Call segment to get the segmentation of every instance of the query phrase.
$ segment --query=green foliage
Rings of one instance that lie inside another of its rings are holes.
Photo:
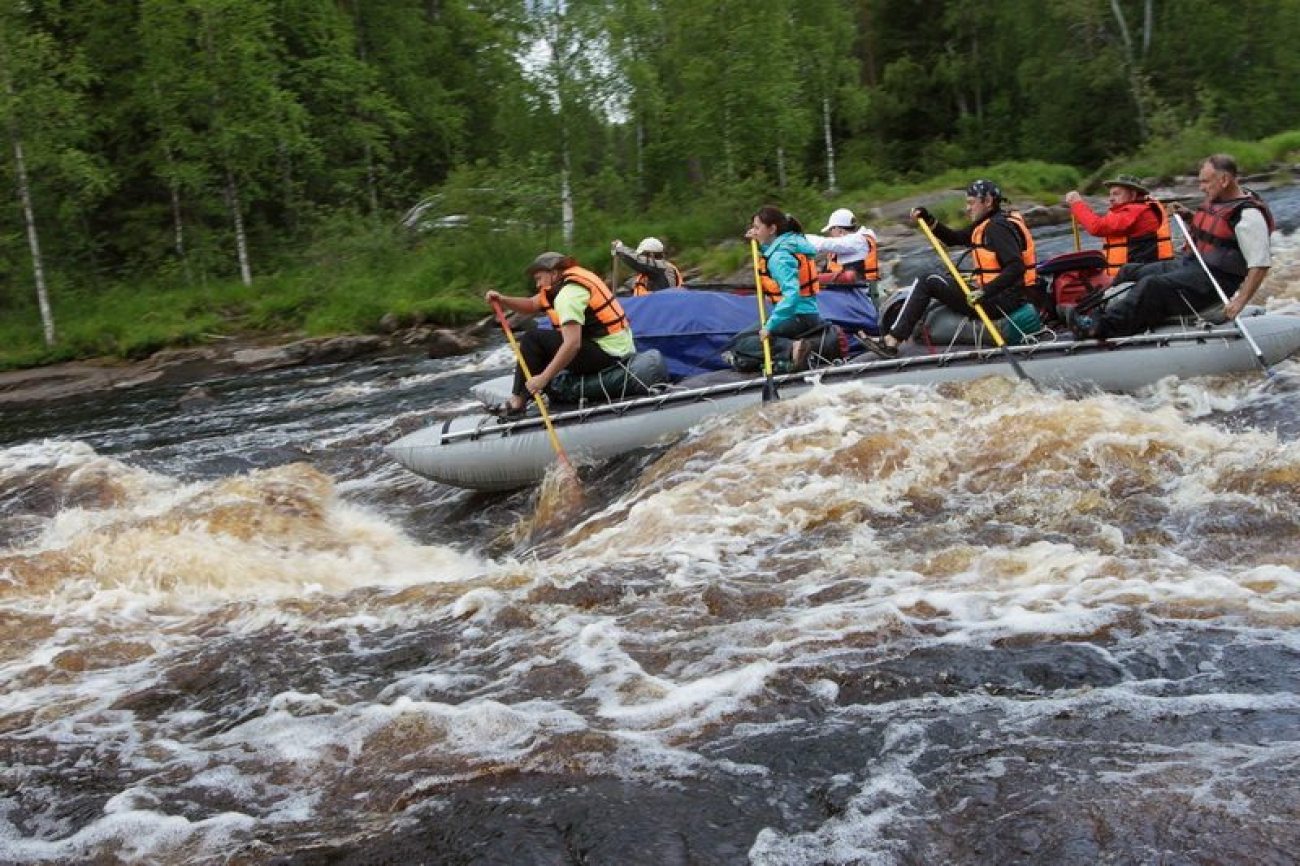
[[[519,271],[539,249],[564,247],[560,195],[567,177],[576,228],[569,251],[604,273],[611,238],[662,237],[679,263],[709,278],[730,277],[745,267],[744,224],[759,204],[778,203],[813,228],[836,202],[864,210],[883,201],[950,190],[936,208],[954,217],[968,180],[990,176],[1018,203],[1057,200],[1062,192],[1120,170],[1160,178],[1189,174],[1208,152],[1229,151],[1250,173],[1300,157],[1300,132],[1288,129],[1300,113],[1300,2],[1046,0],[1031,8],[1019,0],[877,0],[849,5],[830,0],[544,0],[135,0],[41,0],[0,5],[0,175],[5,189],[18,188],[17,145],[27,152],[33,210],[62,343],[47,351],[27,334],[37,313],[23,206],[0,207],[0,349],[25,362],[105,351],[122,355],[244,330],[326,333],[375,328],[380,319],[458,321],[480,316],[486,286],[525,291]],[[251,290],[236,284],[235,217],[242,221],[256,279]],[[418,203],[424,229],[395,228]],[[127,302],[127,288],[148,300],[143,308]]]

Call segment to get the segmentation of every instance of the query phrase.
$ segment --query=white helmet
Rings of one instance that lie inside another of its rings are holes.
[[[640,241],[634,252],[638,255],[647,254],[663,254],[665,249],[663,243],[658,239],[654,237],[646,237]]]

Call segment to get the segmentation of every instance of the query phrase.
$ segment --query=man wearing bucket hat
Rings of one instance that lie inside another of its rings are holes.
[[[1076,335],[1085,338],[1106,338],[1135,334],[1157,326],[1172,317],[1207,311],[1220,302],[1220,291],[1229,298],[1223,314],[1228,319],[1234,319],[1255,294],[1271,267],[1270,234],[1276,226],[1269,208],[1257,194],[1239,185],[1236,160],[1226,154],[1213,154],[1202,162],[1197,180],[1206,198],[1192,217],[1190,234],[1196,248],[1177,259],[1125,267],[1119,278],[1136,280],[1128,291],[1107,304],[1097,319],[1076,321]]]
[[[517,365],[512,393],[506,405],[508,414],[523,412],[528,396],[543,391],[562,370],[582,375],[600,372],[635,354],[634,338],[624,310],[602,279],[567,255],[548,251],[538,255],[526,270],[537,291],[532,297],[512,297],[490,290],[484,294],[489,305],[499,305],[517,313],[528,315],[545,312],[554,329],[534,329],[521,335],[518,342],[520,354],[532,376],[528,378],[522,365]]]
[[[1089,234],[1103,239],[1107,273],[1114,278],[1125,264],[1137,264],[1168,260],[1174,255],[1169,217],[1163,205],[1150,197],[1148,188],[1134,175],[1122,174],[1103,183],[1108,189],[1109,211],[1104,215],[1095,214],[1076,189],[1064,196],[1074,218]]]
[[[817,252],[826,256],[826,266],[822,274],[823,282],[859,282],[876,283],[880,278],[877,235],[871,229],[859,226],[853,212],[847,208],[839,208],[832,212],[821,234],[806,234],[807,238]]]
[[[611,244],[611,252],[616,258],[629,266],[637,274],[630,293],[639,296],[664,289],[681,286],[683,282],[681,271],[666,257],[664,244],[656,237],[647,237],[642,239],[635,249],[629,248],[620,240],[614,240]],[[622,293],[619,286],[614,286],[616,292]]]

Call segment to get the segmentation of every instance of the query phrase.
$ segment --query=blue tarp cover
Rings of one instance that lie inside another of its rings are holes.
[[[722,348],[734,334],[757,325],[758,311],[754,295],[684,289],[667,289],[644,296],[619,298],[631,322],[638,350],[657,349],[665,356],[670,376],[678,378],[727,367],[721,356]],[[822,317],[839,325],[851,334],[860,329],[875,335],[877,327],[876,310],[863,288],[827,286],[817,295]]]

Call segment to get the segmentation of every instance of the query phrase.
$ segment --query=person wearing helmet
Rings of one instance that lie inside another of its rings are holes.
[[[683,284],[682,274],[675,264],[666,259],[664,243],[655,237],[646,237],[633,249],[628,247],[621,241],[616,239],[611,244],[611,253],[630,267],[636,274],[630,293],[638,296],[668,288],[678,287]],[[618,286],[614,286],[615,291],[621,294],[628,294]]]
[[[1003,318],[1026,304],[1025,289],[1036,281],[1034,242],[1028,228],[1018,212],[1002,210],[1003,198],[999,187],[991,181],[981,179],[970,184],[966,190],[965,212],[972,223],[965,229],[953,229],[941,223],[923,207],[914,208],[910,215],[914,223],[924,220],[938,240],[949,246],[970,247],[973,267],[968,279],[973,286],[969,294],[954,282],[950,274],[932,273],[917,281],[892,327],[878,340],[859,335],[869,350],[882,357],[895,357],[902,342],[908,339],[925,314],[932,299],[972,319],[979,318],[973,304],[980,304],[991,319]]]
[[[825,255],[825,264],[821,276],[822,282],[876,283],[880,278],[877,235],[871,229],[859,226],[854,214],[849,208],[839,208],[832,212],[821,234],[806,234],[807,238],[819,255]]]
[[[1104,253],[1106,260],[1106,273],[1114,278],[1125,264],[1168,260],[1174,257],[1169,218],[1163,205],[1150,197],[1149,190],[1135,176],[1122,174],[1107,182],[1109,209],[1105,215],[1096,214],[1076,189],[1067,193],[1064,200],[1069,205],[1072,215],[1083,229],[1095,237],[1104,239]]]
[[[520,314],[546,313],[554,329],[533,329],[521,335],[518,341],[521,355],[532,378],[526,376],[523,366],[517,366],[511,395],[506,404],[507,414],[517,414],[523,412],[528,396],[542,392],[562,370],[581,375],[600,372],[635,354],[634,338],[623,308],[603,280],[567,255],[548,251],[538,255],[526,270],[537,292],[529,297],[506,296],[493,289],[485,293],[485,300]]]

